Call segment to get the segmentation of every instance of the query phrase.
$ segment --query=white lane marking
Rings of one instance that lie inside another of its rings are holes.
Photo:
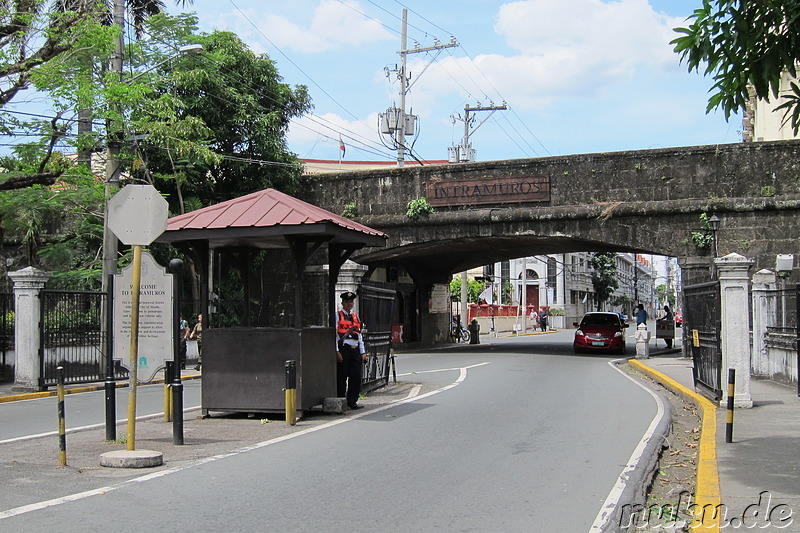
[[[407,399],[415,397],[419,394],[420,391],[422,386],[418,384],[414,386],[406,397],[405,399]]]
[[[431,370],[410,372],[399,374],[397,375],[402,377],[414,375],[419,374],[434,373],[450,371],[460,371],[465,368],[468,369],[477,367],[489,364],[488,362],[484,362],[476,364],[465,367],[457,367],[438,369]]]
[[[483,363],[452,369],[459,370],[459,376],[453,383],[427,393],[411,397],[411,393],[405,398],[378,408],[333,421],[286,435],[221,454],[198,460],[128,480],[117,484],[15,508],[0,512],[0,520],[14,517],[24,514],[110,492],[134,483],[140,483],[155,479],[193,467],[209,463],[279,443],[305,435],[326,429],[370,415],[384,411],[394,407],[430,397],[453,388],[462,383],[467,378],[467,370],[488,364],[488,361]]]
[[[0,445],[8,443],[16,442],[58,435],[58,431],[52,431],[43,433],[23,436],[0,440]],[[65,429],[65,434],[69,434],[77,432],[101,428],[101,427],[105,427],[105,423],[101,423]],[[137,421],[146,420],[154,418],[162,417],[164,413],[153,413],[155,414],[143,415],[135,418]],[[202,406],[193,406],[191,407],[184,408],[183,413],[200,409]],[[127,418],[125,419],[119,419],[115,421],[115,424],[123,424],[127,422]]]
[[[636,468],[643,455],[646,446],[655,433],[656,429],[666,412],[663,401],[659,395],[639,381],[621,370],[616,363],[618,360],[608,362],[614,369],[646,391],[654,398],[657,404],[657,412],[643,436],[631,455],[612,489],[604,502],[589,531],[590,533],[603,531],[618,504],[632,473]]]

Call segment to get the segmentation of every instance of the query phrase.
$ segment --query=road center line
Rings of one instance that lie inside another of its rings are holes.
[[[398,400],[381,407],[305,429],[291,434],[258,443],[229,452],[213,456],[131,479],[117,484],[27,505],[0,512],[0,520],[15,517],[24,514],[110,492],[134,483],[140,483],[155,479],[193,467],[209,463],[279,443],[344,423],[352,421],[402,405],[433,396],[451,389],[459,385],[466,379],[468,369],[479,367],[490,363],[485,362],[477,364],[448,370],[459,370],[459,376],[453,383],[421,395],[410,396],[413,391],[404,399]]]
[[[58,435],[58,431],[52,431],[43,433],[23,436],[0,440],[0,445],[10,443]],[[65,429],[65,434],[69,434],[77,432],[101,428],[101,427],[105,427],[105,423],[100,423]],[[135,418],[138,421],[148,420],[154,418],[162,417],[164,413],[155,413],[147,415],[143,415]],[[184,407],[183,413],[199,409],[202,407],[201,406]],[[115,421],[115,424],[119,425],[127,422],[127,418],[125,419],[119,419]]]

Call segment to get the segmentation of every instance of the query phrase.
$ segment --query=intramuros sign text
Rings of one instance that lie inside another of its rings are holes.
[[[426,196],[429,203],[435,206],[462,205],[472,205],[505,203],[550,202],[550,181],[549,176],[541,175],[534,176],[515,176],[490,179],[492,180],[478,179],[461,180],[455,181],[432,180],[426,184]]]

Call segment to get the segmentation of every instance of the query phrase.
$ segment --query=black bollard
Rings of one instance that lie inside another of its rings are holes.
[[[726,443],[733,443],[733,422],[734,406],[735,384],[735,369],[731,368],[728,375],[728,386],[727,409],[726,432]]]
[[[173,339],[172,381],[171,379],[172,400],[173,444],[184,445],[183,419],[183,387],[181,379],[180,335],[184,334],[175,327],[175,321],[179,320],[181,303],[182,287],[182,277],[183,261],[176,258],[169,261],[169,268],[173,275],[173,322],[171,326],[176,332]]]
[[[178,369],[174,373],[174,379],[171,386],[172,392],[172,412],[173,434],[173,444],[178,445],[183,445],[184,441],[183,420],[184,422],[183,411],[183,385],[180,378],[180,373]]]
[[[106,375],[104,391],[105,407],[105,436],[106,440],[111,442],[116,440],[116,382],[114,378],[113,347],[113,314],[110,309],[113,309],[113,298],[114,276],[113,274],[108,277],[108,290],[106,296],[106,341],[105,345],[106,351]]]
[[[478,319],[473,319],[468,327],[470,334],[470,344],[480,344],[479,335],[480,329],[480,325],[477,320]]]

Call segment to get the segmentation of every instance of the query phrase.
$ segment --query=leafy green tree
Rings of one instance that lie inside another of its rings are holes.
[[[593,255],[590,261],[591,266],[594,270],[592,274],[592,283],[594,288],[595,298],[597,305],[597,310],[600,311],[604,303],[609,300],[614,291],[618,288],[619,284],[617,278],[617,267],[616,254],[613,252],[598,252]]]
[[[83,0],[60,0],[56,1],[38,0],[16,1],[0,0],[0,107],[5,106],[21,91],[30,87],[38,73],[44,70],[47,64],[81,43],[88,34],[92,34],[96,28],[101,6],[98,2]]]
[[[474,280],[468,280],[467,285],[467,297],[468,303],[479,303],[479,294],[483,291],[484,287],[481,282]],[[451,301],[456,302],[461,302],[461,278],[459,276],[452,279],[450,285],[450,289]]]
[[[137,132],[145,136],[136,155],[143,163],[139,174],[152,181],[163,192],[167,193],[174,212],[181,213],[190,208],[205,206],[270,187],[295,195],[300,191],[301,167],[297,158],[287,149],[286,136],[290,120],[311,109],[310,100],[305,86],[291,87],[283,82],[273,61],[266,55],[253,53],[234,33],[215,32],[190,38],[203,46],[202,54],[163,65],[168,82],[156,84],[152,93],[133,117]],[[204,158],[181,148],[180,141],[190,139],[216,154],[217,158]],[[159,16],[148,22],[164,25],[151,31],[164,34],[161,40],[169,38],[167,18]],[[188,37],[175,35],[185,41]]]
[[[75,51],[80,51],[80,55],[95,60],[108,57],[119,30],[103,26],[100,22],[103,11],[101,3],[93,0],[29,0],[13,2],[0,1],[0,110],[0,132],[9,135],[41,134],[43,138],[38,144],[40,163],[30,166],[30,157],[37,147],[32,143],[27,143],[26,158],[21,167],[29,167],[23,171],[16,165],[4,166],[0,174],[0,190],[9,190],[36,185],[52,185],[66,169],[56,169],[50,164],[57,144],[67,139],[69,115],[65,117],[65,97],[71,101],[82,98],[93,89],[91,84],[75,82],[81,68],[90,68],[88,64],[80,66],[75,60]],[[35,90],[50,97],[49,107],[56,110],[51,118],[15,113],[4,108],[25,89]]]
[[[661,284],[656,287],[656,295],[659,301],[667,304],[673,309],[675,308],[676,300],[676,295],[674,290],[670,287],[665,284]]]
[[[737,0],[703,0],[702,5],[690,15],[691,25],[674,29],[682,35],[672,41],[675,51],[688,66],[689,70],[699,71],[704,64],[704,74],[711,75],[714,81],[706,111],[721,107],[727,119],[733,113],[744,108],[749,98],[748,88],[752,87],[758,97],[763,99],[778,98],[781,76],[785,72],[795,77],[800,56],[800,40],[797,35],[797,24],[800,19],[800,0],[769,0],[759,1]],[[795,132],[800,128],[800,89],[796,83],[791,83],[791,93],[783,95],[790,100],[778,107],[785,110]]]

